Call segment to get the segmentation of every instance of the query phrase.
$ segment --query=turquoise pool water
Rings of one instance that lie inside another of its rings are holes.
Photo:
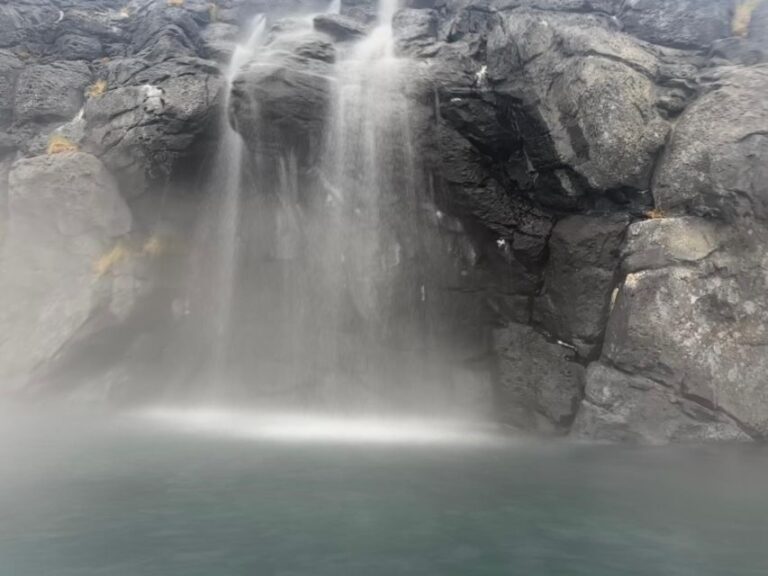
[[[231,576],[256,575],[305,576],[488,575],[565,576],[761,576],[768,574],[768,450],[760,447],[708,447],[636,448],[505,441],[461,443],[388,443],[288,442],[176,430],[143,422],[115,423],[47,416],[43,425],[33,417],[0,424],[0,576]]]

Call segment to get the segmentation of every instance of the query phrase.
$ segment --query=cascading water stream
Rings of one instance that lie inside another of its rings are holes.
[[[220,143],[217,149],[208,186],[209,202],[205,209],[192,253],[194,273],[190,283],[193,294],[184,304],[184,313],[188,313],[187,307],[192,306],[198,315],[198,331],[205,333],[203,344],[210,356],[202,370],[210,392],[215,392],[221,380],[227,379],[227,358],[231,342],[231,325],[238,264],[241,196],[243,187],[243,166],[244,144],[240,135],[230,126],[229,111],[232,84],[243,65],[247,63],[265,39],[267,21],[265,16],[257,15],[253,20],[247,38],[234,48],[225,76],[224,98],[219,118]]]
[[[361,41],[337,44],[334,65],[314,68],[291,51],[317,40],[310,17],[301,17],[277,27],[260,53],[255,51],[265,36],[265,20],[256,19],[250,38],[234,52],[227,74],[228,93],[244,65],[263,72],[268,86],[272,74],[319,75],[328,86],[322,139],[314,145],[315,160],[304,165],[296,141],[282,132],[256,98],[249,95],[255,125],[249,129],[250,163],[243,165],[244,140],[228,125],[228,100],[222,114],[222,142],[215,160],[209,197],[216,202],[207,213],[207,258],[201,259],[195,281],[207,291],[193,316],[204,336],[200,353],[212,357],[199,378],[206,402],[252,404],[262,410],[321,412],[352,415],[459,414],[476,399],[456,398],[449,387],[454,375],[428,373],[424,341],[427,292],[419,263],[421,203],[418,196],[420,174],[411,139],[407,78],[409,61],[396,56],[392,20],[398,7],[397,0],[382,1],[377,24]],[[254,179],[253,192],[243,182],[244,173]]]

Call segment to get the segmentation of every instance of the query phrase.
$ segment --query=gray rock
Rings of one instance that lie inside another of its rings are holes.
[[[378,13],[378,2],[375,0],[341,0],[340,13],[345,16],[352,18],[366,24],[376,23]]]
[[[654,80],[659,72],[659,62],[655,54],[633,38],[609,28],[599,20],[584,15],[522,13],[507,16],[504,26],[495,27],[488,38],[488,77],[496,92],[508,102],[521,132],[527,156],[534,170],[564,197],[581,195],[582,181],[597,190],[631,189],[639,192],[648,188],[656,156],[663,144],[669,128],[656,107]],[[574,174],[562,170],[563,165],[570,167]]]
[[[434,45],[437,39],[438,29],[438,18],[437,11],[411,8],[405,8],[396,13],[393,20],[393,31],[399,52],[406,54],[417,54],[426,48]]]
[[[108,313],[113,297],[113,283],[125,263],[111,253],[118,238],[128,233],[131,227],[131,215],[119,193],[113,179],[96,157],[82,153],[67,153],[21,160],[14,165],[10,175],[8,207],[8,228],[0,262],[0,292],[3,302],[12,302],[14,306],[4,306],[0,312],[0,325],[5,336],[0,339],[0,378],[7,389],[27,384],[32,374],[54,358],[100,310]]]
[[[202,33],[202,39],[204,46],[206,57],[216,60],[222,63],[228,62],[233,53],[240,34],[240,30],[236,25],[219,22],[215,22],[205,28]]]
[[[716,83],[683,114],[664,153],[655,181],[653,192],[657,207],[668,216],[691,212],[733,220],[743,218],[768,221],[768,113],[768,102],[764,96],[768,88],[768,66],[762,65],[756,67],[727,69],[715,76]]]
[[[725,61],[721,63],[725,65],[732,64],[737,64],[746,66],[750,66],[768,61],[768,43],[762,44],[752,39],[737,37],[732,37],[716,41],[712,44],[709,56],[712,62]]]
[[[293,151],[303,168],[314,166],[321,153],[330,100],[330,64],[325,61],[288,54],[277,53],[273,56],[265,54],[265,61],[257,60],[243,70],[234,83],[232,91],[231,109],[237,129],[242,135],[253,152]]]
[[[200,32],[200,27],[192,12],[184,7],[173,7],[164,2],[146,3],[136,9],[136,13],[131,22],[132,29],[130,49],[131,53],[152,61],[160,61],[170,58],[176,58],[182,56],[202,56],[204,52],[204,46]]]
[[[618,13],[624,3],[624,0],[497,0],[491,3],[496,8],[503,11],[522,10],[528,11],[533,10],[551,12],[580,13],[591,13],[611,15]]]
[[[584,367],[573,361],[572,351],[555,343],[551,343],[531,327],[517,324],[511,324],[494,332],[494,342],[497,355],[497,408],[502,418],[510,424],[527,430],[550,431],[568,429],[575,415],[582,397],[584,372]]]
[[[625,3],[619,17],[624,24],[626,32],[653,43],[683,48],[700,48],[707,47],[717,40],[731,35],[730,25],[732,17],[733,4],[729,1],[719,0],[632,0]]]
[[[91,83],[91,72],[84,62],[59,62],[51,64],[35,64],[25,67],[19,75],[17,83],[14,110],[14,120],[19,123],[35,122],[44,123],[67,121],[76,115],[83,105],[87,86]]]
[[[23,62],[10,52],[0,51],[0,127],[5,127],[9,125],[13,118],[15,102],[15,96],[17,79],[23,66]]]
[[[761,241],[749,249],[743,244],[737,257],[722,256],[720,261],[700,270],[678,267],[629,273],[622,287],[608,325],[603,352],[604,360],[626,372],[645,376],[665,384],[679,393],[727,413],[758,437],[768,436],[768,322],[768,293],[764,271],[767,261]]]
[[[216,68],[206,61],[190,58],[169,60],[149,67],[144,60],[127,59],[110,62],[107,74],[108,91],[103,95],[89,99],[85,107],[85,118],[87,125],[87,148],[97,154],[117,177],[125,194],[131,197],[143,193],[151,182],[163,182],[170,176],[177,162],[188,155],[198,136],[210,127],[219,100],[222,81]]]
[[[368,30],[366,25],[353,18],[339,14],[324,14],[315,17],[313,21],[315,29],[329,35],[337,41],[347,41],[361,38],[365,36]]]
[[[571,430],[571,436],[575,438],[615,442],[627,442],[645,444],[665,444],[671,442],[747,441],[751,438],[740,429],[734,421],[722,413],[683,399],[672,390],[643,377],[629,375],[599,363],[592,363],[587,370],[585,396]]]
[[[101,57],[103,53],[103,48],[101,43],[97,38],[76,34],[63,34],[57,38],[54,47],[57,55],[60,59],[69,60],[94,60]]]
[[[618,216],[571,216],[559,221],[553,230],[549,243],[550,256],[544,276],[544,292],[534,302],[533,318],[551,334],[575,347],[582,358],[589,358],[598,352],[610,309],[611,296],[616,283],[616,275],[619,265],[620,249],[628,223],[626,217]]]
[[[629,273],[687,264],[696,264],[709,256],[722,245],[722,232],[716,223],[693,217],[683,217],[679,218],[659,218],[636,222],[629,227],[626,242],[622,250],[622,267],[625,272]]]

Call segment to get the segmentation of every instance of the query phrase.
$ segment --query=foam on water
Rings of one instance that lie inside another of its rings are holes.
[[[502,437],[492,429],[479,427],[471,423],[439,420],[369,417],[352,417],[313,413],[285,413],[242,411],[213,407],[182,408],[174,407],[155,407],[134,414],[134,418],[183,433],[234,438],[288,442],[314,443],[444,445],[468,445],[491,444],[501,441]]]

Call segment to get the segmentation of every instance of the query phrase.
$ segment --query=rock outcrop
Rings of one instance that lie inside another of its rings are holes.
[[[84,335],[93,325],[107,321],[107,315],[118,322],[130,313],[138,288],[119,241],[131,231],[131,214],[111,175],[96,157],[83,153],[63,153],[20,160],[10,169],[7,208],[8,227],[3,242],[0,264],[0,298],[9,305],[3,306],[0,318],[4,336],[0,342],[0,378],[6,386],[19,387],[29,383],[31,376],[41,369],[75,339]]]
[[[746,18],[735,0],[405,0],[394,17],[392,37],[402,76],[385,93],[409,101],[409,134],[395,171],[411,170],[416,200],[391,199],[392,239],[409,297],[421,301],[431,333],[465,363],[493,368],[499,418],[521,428],[584,438],[649,443],[762,439],[768,438],[768,229],[768,3],[762,1]],[[134,315],[147,285],[119,248],[151,236],[158,219],[199,192],[186,173],[213,152],[220,127],[214,119],[224,101],[222,69],[255,14],[269,15],[267,43],[240,72],[230,94],[230,119],[270,183],[284,185],[289,168],[305,204],[335,194],[321,169],[341,60],[379,24],[374,0],[341,0],[340,14],[323,14],[330,2],[309,0],[161,0],[24,0],[0,3],[0,285],[3,300],[23,303],[1,311],[0,378],[18,387],[57,369],[72,346]],[[285,161],[279,169],[260,159],[279,156]]]

